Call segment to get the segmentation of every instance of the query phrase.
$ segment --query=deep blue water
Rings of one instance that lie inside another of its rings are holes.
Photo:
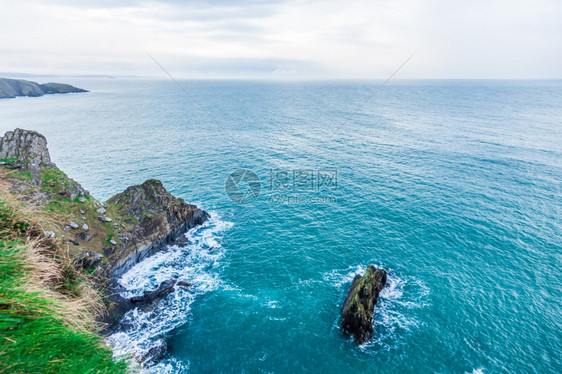
[[[393,81],[345,123],[347,119],[381,82],[312,82],[188,81],[181,82],[217,121],[218,125],[170,80],[64,80],[92,93],[0,100],[0,133],[19,127],[36,130],[47,136],[53,161],[100,200],[151,177],[160,179],[171,192],[212,212],[212,219],[205,226],[187,233],[191,243],[185,248],[173,247],[132,269],[121,281],[133,295],[174,276],[194,283],[191,289],[178,288],[153,314],[130,313],[135,329],[110,339],[117,352],[139,352],[166,341],[170,356],[151,370],[155,372],[226,373],[313,373],[434,372],[445,373],[562,372],[562,81]],[[340,334],[338,313],[353,276],[372,263],[390,270],[389,286],[383,292],[375,317],[375,340],[361,348]],[[234,203],[224,189],[229,173],[242,168],[251,170],[261,179],[261,193],[255,201],[245,204]]]

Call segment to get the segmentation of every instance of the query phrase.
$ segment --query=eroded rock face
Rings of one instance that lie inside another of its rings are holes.
[[[387,276],[385,269],[376,269],[373,265],[369,265],[363,276],[357,275],[354,280],[348,293],[341,312],[342,319],[341,326],[343,332],[352,335],[358,344],[362,344],[371,339],[373,332],[372,320],[375,306],[377,302],[379,294],[386,284]]]
[[[38,208],[56,202],[50,205],[55,213],[63,213],[64,219],[48,236],[60,239],[79,270],[86,269],[92,274],[97,287],[105,291],[107,312],[104,321],[108,323],[106,333],[116,328],[122,315],[136,306],[146,311],[155,307],[161,299],[174,290],[175,280],[164,282],[154,291],[148,292],[139,299],[130,300],[119,295],[124,291],[117,282],[117,278],[137,263],[181,237],[185,246],[187,241],[183,234],[191,228],[206,221],[209,216],[206,212],[169,194],[160,181],[151,179],[140,185],[129,187],[123,192],[114,196],[104,204],[94,198],[75,181],[68,177],[51,162],[45,137],[33,131],[17,129],[0,138],[0,177],[6,178],[6,191],[13,194],[23,203]],[[189,287],[189,283],[180,281],[176,286]],[[157,359],[161,353],[153,352],[151,360]]]
[[[17,167],[29,169],[52,166],[46,140],[44,136],[34,131],[19,129],[12,131],[8,131],[4,136],[0,138],[0,158]]]
[[[72,244],[85,246],[97,253],[103,253],[108,259],[98,271],[106,279],[121,275],[135,264],[176,240],[189,229],[204,222],[208,218],[208,214],[194,205],[190,205],[168,193],[160,181],[151,179],[140,185],[129,187],[123,192],[112,197],[107,203],[114,207],[118,207],[118,211],[113,210],[113,216],[109,216],[106,208],[99,203],[96,212],[102,214],[97,217],[104,224],[116,222],[113,228],[120,239],[118,243],[112,236],[106,240],[112,247],[94,248],[88,243],[96,234],[77,233],[76,238],[67,238]],[[76,182],[67,177],[51,161],[45,137],[34,131],[18,129],[7,132],[0,140],[0,163],[3,167],[29,170],[34,177],[30,180],[11,179],[13,193],[20,193],[35,188],[37,196],[33,195],[21,197],[24,201],[33,198],[37,205],[41,205],[53,199],[64,197],[72,202],[80,196],[80,204],[85,204],[90,194]],[[57,191],[57,196],[53,196],[53,191],[47,193],[40,187],[47,182],[50,188]],[[75,218],[67,229],[78,231],[80,227]],[[95,223],[90,221],[86,226],[90,232]]]
[[[165,245],[172,243],[189,229],[208,220],[209,214],[194,205],[185,203],[183,199],[170,195],[159,180],[149,179],[142,184],[130,187],[109,199],[107,203],[119,206],[119,212],[122,217],[128,217],[130,221],[135,223],[129,231],[120,233],[127,240],[121,240],[119,247],[115,251],[116,256],[109,256],[113,276],[118,276],[122,274],[135,264],[154,253]]]

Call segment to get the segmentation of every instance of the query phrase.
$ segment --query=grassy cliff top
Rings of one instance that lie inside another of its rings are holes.
[[[111,353],[102,343],[97,334],[100,320],[116,322],[122,313],[111,287],[116,270],[123,271],[176,238],[180,231],[201,223],[208,217],[207,213],[169,194],[160,181],[151,179],[137,186],[132,186],[105,202],[95,199],[77,182],[71,179],[51,162],[45,137],[33,131],[17,129],[0,138],[0,372],[33,373],[116,373],[125,371],[125,364],[112,361]]]
[[[60,239],[66,245],[69,255],[74,257],[86,252],[97,253],[103,256],[102,262],[105,258],[104,250],[118,246],[120,242],[120,238],[118,234],[136,223],[134,218],[121,216],[118,212],[119,205],[113,204],[104,204],[94,198],[77,183],[54,165],[35,172],[19,169],[0,168],[0,179],[4,181],[7,192],[15,194],[20,201],[40,212],[57,215],[58,219],[53,221],[46,229],[53,236]]]
[[[64,247],[58,239],[45,234],[45,227],[50,226],[53,217],[30,209],[2,189],[0,193],[0,372],[4,373],[126,373],[126,363],[112,359],[112,353],[103,343],[97,333],[96,315],[104,310],[98,294],[93,290],[86,275],[76,271]]]

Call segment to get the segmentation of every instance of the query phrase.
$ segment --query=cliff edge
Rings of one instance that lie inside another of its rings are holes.
[[[118,215],[124,217],[127,224],[126,229],[118,235],[121,245],[115,249],[110,257],[109,266],[114,276],[118,276],[122,274],[135,264],[154,253],[164,246],[177,240],[181,235],[191,228],[202,223],[208,219],[209,214],[194,205],[188,204],[182,199],[175,197],[167,192],[160,180],[150,179],[141,184],[129,187],[123,192],[115,195],[108,200],[106,204],[116,206]]]
[[[56,372],[68,372],[68,368],[81,362],[84,357],[92,358],[89,372],[124,373],[126,365],[123,361],[113,360],[107,347],[103,346],[99,336],[100,326],[106,334],[118,327],[121,317],[130,309],[154,305],[175,289],[176,280],[164,281],[156,290],[148,292],[142,297],[128,299],[121,296],[117,278],[137,263],[180,238],[187,230],[206,221],[209,216],[206,212],[169,193],[160,181],[151,179],[115,195],[105,202],[97,200],[77,182],[71,179],[51,161],[45,137],[35,131],[16,129],[0,137],[0,249],[0,264],[13,264],[12,267],[0,266],[0,285],[9,303],[4,306],[15,321],[23,311],[37,316],[46,313],[50,320],[38,334],[28,334],[26,329],[30,326],[26,320],[15,326],[0,323],[0,334],[13,337],[11,342],[25,345],[25,355],[37,361],[20,361],[15,344],[0,353],[0,368],[3,354],[18,362],[24,372],[39,372],[45,365],[44,361],[54,355],[60,367]],[[65,339],[77,339],[75,333],[80,333],[79,339],[90,339],[91,344],[83,344],[77,349],[60,349],[65,343],[51,345],[42,342],[62,338],[52,332],[54,328],[60,329]],[[135,360],[146,365],[154,362],[164,352],[163,347]],[[20,294],[20,290],[38,296],[38,300],[29,300]],[[53,311],[37,308],[38,303],[56,306]],[[12,269],[20,269],[17,277]]]
[[[168,193],[160,181],[150,179],[139,185],[132,186],[103,203],[96,199],[78,183],[70,178],[51,161],[45,136],[31,130],[15,129],[0,137],[0,179],[4,181],[3,187],[20,201],[37,210],[56,217],[56,224],[47,234],[59,239],[75,262],[77,268],[96,275],[98,283],[105,288],[109,287],[112,278],[120,276],[135,264],[176,240],[189,229],[204,222],[209,216],[206,212]]]

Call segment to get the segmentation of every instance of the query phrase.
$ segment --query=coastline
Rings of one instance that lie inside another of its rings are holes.
[[[85,93],[89,91],[66,84],[56,83],[52,82],[41,84],[31,81],[19,79],[0,78],[0,99],[14,98],[20,96],[37,97],[49,94]]]
[[[49,224],[39,230],[41,239],[54,241],[53,253],[64,254],[62,262],[73,265],[73,277],[80,279],[86,289],[92,290],[100,300],[101,309],[96,312],[95,318],[100,329],[94,328],[91,332],[107,336],[117,327],[126,312],[146,304],[154,305],[182,283],[169,282],[165,290],[156,290],[144,300],[131,300],[120,296],[117,279],[134,265],[162,250],[165,246],[175,243],[180,244],[184,233],[208,220],[210,214],[194,205],[188,204],[168,193],[160,181],[150,179],[139,185],[132,186],[103,202],[97,200],[78,183],[69,178],[51,161],[45,136],[33,131],[17,129],[0,137],[0,170],[3,183],[2,197],[20,202],[25,208],[34,211],[33,215],[49,215]],[[145,362],[154,362],[156,358],[151,356],[132,358],[141,365]]]

